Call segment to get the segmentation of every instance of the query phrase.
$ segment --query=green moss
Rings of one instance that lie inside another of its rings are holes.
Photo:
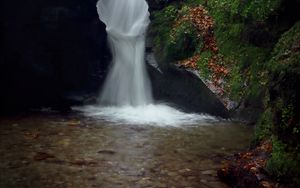
[[[272,116],[273,148],[272,155],[267,164],[267,170],[271,175],[284,184],[291,184],[291,187],[300,187],[300,143],[299,139],[300,135],[299,110],[299,100],[298,96],[299,90],[296,86],[300,79],[299,74],[300,58],[299,60],[300,48],[300,22],[298,22],[288,31],[282,35],[275,47],[271,55],[272,55],[266,66],[269,72],[269,88],[272,96],[267,105],[272,109]]]
[[[241,96],[243,96],[245,91],[243,89],[244,84],[244,80],[240,71],[238,67],[233,67],[233,68],[230,73],[230,84],[229,88],[231,96],[234,100],[240,100]]]
[[[187,21],[182,23],[175,28],[174,31],[170,37],[170,41],[168,41],[166,48],[167,48],[166,53],[167,57],[166,57],[168,61],[176,61],[185,59],[192,56],[195,53],[197,46],[200,43],[197,37],[196,38],[197,32],[196,30],[191,23]]]
[[[152,23],[151,32],[155,34],[154,43],[155,51],[158,52],[163,62],[167,62],[169,63],[174,62],[185,59],[194,55],[197,50],[202,43],[197,36],[196,28],[188,21],[183,22],[175,27],[175,23],[178,18],[188,13],[188,7],[186,6],[179,7],[172,5],[166,7],[161,11],[154,12],[154,18]]]
[[[236,100],[244,98],[259,98],[259,97],[266,87],[267,81],[266,61],[268,61],[270,52],[271,49],[267,48],[259,47],[254,44],[249,43],[248,38],[245,37],[250,27],[258,22],[262,22],[272,15],[278,10],[282,0],[273,0],[259,1],[253,0],[249,1],[231,0],[233,1],[225,0],[221,0],[219,1],[208,1],[207,5],[209,12],[215,20],[215,33],[220,51],[231,71],[228,79],[229,85],[229,91],[232,98]]]
[[[230,76],[228,80],[229,88],[230,93],[232,98],[236,100],[240,98],[247,97],[258,97],[264,87],[263,87],[266,83],[266,74],[264,62],[267,56],[267,50],[253,46],[253,45],[232,40],[226,38],[222,38],[222,36],[218,35],[218,40],[220,49],[220,53],[224,56],[227,61],[227,66],[231,67]]]
[[[300,143],[299,138],[300,134],[299,132],[300,128],[299,117],[299,97],[299,87],[296,87],[300,80],[299,76],[300,58],[300,22],[298,22],[288,31],[284,33],[276,45],[272,53],[272,57],[267,65],[269,71],[270,83],[269,82],[270,88],[278,95],[273,96],[273,100],[270,104],[276,114],[274,114],[275,122],[277,126],[274,129],[280,140],[287,144],[292,145],[296,148]]]
[[[207,0],[186,0],[185,3],[186,5],[193,6],[202,5],[206,5],[207,3],[206,4]]]
[[[191,24],[186,22],[174,28],[173,27],[176,20],[187,13],[188,6],[196,6],[200,4],[205,5],[215,22],[215,26],[214,33],[216,37],[220,54],[223,58],[225,66],[231,69],[230,76],[226,78],[229,84],[229,92],[232,98],[238,100],[245,97],[250,97],[254,98],[259,96],[263,92],[261,88],[265,88],[266,80],[265,62],[269,56],[270,49],[258,47],[244,40],[244,34],[252,23],[265,18],[273,13],[277,8],[281,1],[277,0],[273,3],[269,0],[258,3],[254,0],[249,1],[231,0],[210,1],[200,0],[188,0],[181,4],[168,6],[161,11],[154,13],[153,27],[155,30],[155,47],[163,62],[173,62],[187,58],[197,53],[202,57],[198,63],[201,73],[204,77],[209,78],[211,73],[207,68],[207,54],[202,54],[201,50],[203,46],[203,41],[197,39],[196,32]],[[175,30],[175,33],[171,33]]]
[[[165,60],[166,58],[167,51],[167,47],[171,41],[170,35],[175,20],[176,20],[178,11],[176,6],[172,5],[170,5],[161,10],[162,11],[157,11],[153,13],[153,19],[151,27],[150,33],[153,33],[154,37],[154,41],[153,39],[155,51],[159,53],[156,54],[161,57],[159,58]]]
[[[299,176],[300,178],[300,159],[299,150],[290,150],[287,145],[278,140],[274,138],[273,138],[272,142],[273,146],[272,155],[270,159],[267,163],[267,167],[266,168],[269,174],[276,178],[276,179],[282,183],[286,184],[290,184],[295,187],[300,185]]]
[[[212,13],[217,20],[218,21],[222,21],[222,22],[226,20],[229,21],[235,20],[250,21],[263,21],[265,20],[271,15],[280,7],[282,0],[266,0],[262,1],[254,0],[247,1],[233,0],[220,0],[216,1],[208,1],[208,5],[207,5],[210,9]]]
[[[249,18],[250,17],[258,21],[263,21],[269,17],[272,14],[279,8],[281,4],[281,0],[263,0],[265,1],[251,0],[253,1],[248,1],[243,10],[242,14],[245,18]]]
[[[216,26],[215,33],[220,51],[226,62],[227,66],[229,66],[231,70],[230,75],[228,81],[229,85],[229,92],[232,98],[236,100],[247,97],[251,97],[254,98],[259,96],[262,92],[263,87],[266,83],[266,77],[265,65],[264,61],[268,59],[270,50],[265,48],[255,46],[255,45],[248,42],[243,39],[243,35],[247,30],[249,25],[241,19],[233,19],[233,13],[219,12],[213,9],[214,18],[216,21]],[[231,9],[226,6],[232,7],[230,6],[232,5],[225,4],[217,6],[223,6],[224,9]]]
[[[281,120],[280,127],[283,131],[289,128],[289,124],[290,120],[294,115],[294,108],[292,104],[289,104],[289,105],[283,108],[282,111]]]
[[[281,36],[272,53],[272,57],[268,64],[269,69],[274,73],[277,73],[285,71],[290,71],[296,67],[299,66],[300,58],[300,22],[297,22],[291,29]]]
[[[200,70],[200,76],[204,79],[209,79],[211,74],[211,72],[209,68],[208,69],[208,64],[210,59],[213,55],[210,51],[206,51],[201,53],[201,56],[198,62],[197,63],[198,66]]]
[[[272,120],[272,113],[270,108],[269,108],[264,111],[264,112],[260,117],[260,118],[256,125],[254,137],[252,141],[251,145],[255,146],[260,143],[260,142],[269,138],[272,134],[273,123]]]

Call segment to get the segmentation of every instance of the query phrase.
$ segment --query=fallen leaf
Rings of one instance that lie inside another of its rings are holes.
[[[34,160],[41,161],[46,160],[51,158],[55,158],[56,157],[52,155],[44,152],[40,152],[36,153],[36,155],[34,156]]]
[[[23,135],[25,139],[32,140],[37,139],[39,137],[39,133],[35,132],[24,132]]]
[[[267,188],[274,188],[275,186],[270,183],[266,181],[262,181],[261,183],[262,187]]]
[[[77,120],[72,120],[67,123],[69,126],[77,126],[81,124],[81,121]]]

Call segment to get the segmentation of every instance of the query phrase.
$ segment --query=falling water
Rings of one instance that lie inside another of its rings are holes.
[[[122,106],[140,106],[152,103],[152,98],[150,82],[146,71],[144,59],[145,47],[145,33],[150,22],[149,17],[148,6],[145,0],[99,0],[97,4],[97,10],[101,21],[106,24],[106,30],[108,34],[108,40],[112,54],[112,66],[109,72],[106,80],[99,100],[100,104]]]
[[[164,104],[153,104],[150,83],[145,67],[144,57],[145,51],[145,35],[147,27],[149,24],[149,17],[148,6],[145,0],[99,0],[97,4],[97,8],[100,19],[106,24],[106,28],[108,35],[108,39],[111,50],[113,56],[112,65],[99,100],[101,105],[95,105],[80,107],[73,107],[73,109],[83,112],[88,116],[98,118],[102,121],[105,120],[112,123],[131,124],[135,124],[139,125],[143,124],[159,126],[175,126],[199,124],[199,123],[215,121],[215,118],[207,115],[195,114],[188,114]]]

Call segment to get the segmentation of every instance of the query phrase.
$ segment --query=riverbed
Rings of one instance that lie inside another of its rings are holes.
[[[200,187],[223,188],[228,187],[219,180],[215,172],[222,164],[224,157],[247,149],[252,135],[252,128],[240,123],[226,120],[206,121],[201,123],[178,126],[160,126],[123,124],[86,116],[78,112],[63,114],[55,112],[36,112],[0,118],[0,187],[19,188],[27,187],[34,188],[88,188],[92,187],[115,188],[128,188],[151,187],[155,188],[172,187],[178,188],[189,187],[196,188]]]

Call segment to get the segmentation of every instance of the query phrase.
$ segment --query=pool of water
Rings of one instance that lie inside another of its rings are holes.
[[[252,129],[240,123],[220,120],[216,121],[204,121],[183,126],[155,126],[150,123],[146,125],[110,122],[105,119],[97,118],[90,116],[85,116],[77,112],[66,114],[43,112],[0,118],[0,187],[16,187],[45,188],[60,187],[81,188],[98,187],[108,188],[169,187],[196,187],[208,187],[219,188],[228,187],[219,181],[216,175],[216,169],[220,167],[225,156],[247,149],[252,133]]]

